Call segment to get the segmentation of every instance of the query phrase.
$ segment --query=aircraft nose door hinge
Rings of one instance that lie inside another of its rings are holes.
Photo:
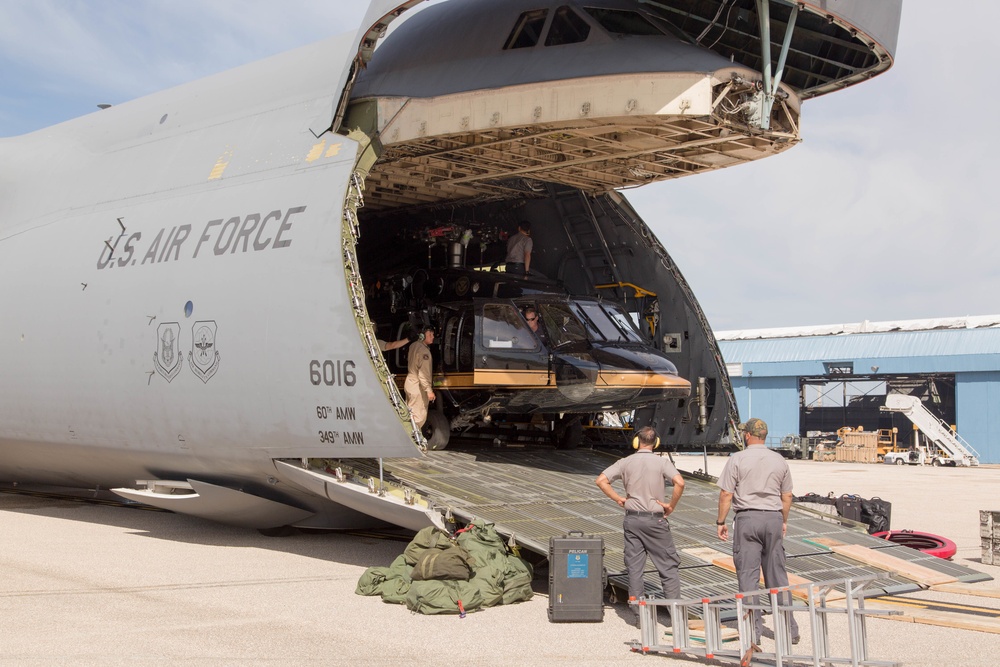
[[[786,26],[784,38],[776,68],[772,76],[771,53],[770,12],[770,0],[757,0],[757,12],[760,30],[760,42],[762,62],[763,88],[759,93],[758,101],[760,106],[759,127],[764,130],[770,129],[770,115],[778,92],[800,7],[799,3],[794,3]]]

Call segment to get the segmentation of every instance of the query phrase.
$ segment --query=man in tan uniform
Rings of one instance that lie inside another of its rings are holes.
[[[432,357],[428,346],[434,343],[434,330],[430,327],[425,327],[422,333],[422,338],[412,343],[408,352],[408,372],[404,385],[404,389],[407,399],[407,404],[417,428],[421,429],[426,421],[429,402],[435,400],[435,395],[432,384]]]

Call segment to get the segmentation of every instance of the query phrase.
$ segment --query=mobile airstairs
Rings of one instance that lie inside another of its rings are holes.
[[[838,665],[893,667],[902,663],[869,659],[865,616],[898,614],[902,612],[864,608],[865,588],[877,579],[877,575],[822,582],[812,582],[768,590],[689,600],[649,598],[630,601],[638,610],[640,640],[628,643],[633,652],[662,653],[743,665],[815,665]],[[774,631],[774,651],[766,653],[753,643],[753,610],[769,613]],[[830,615],[846,616],[850,656],[832,656],[832,650],[843,645],[842,641],[831,647],[829,620]],[[788,616],[794,611],[801,630],[809,629],[800,646],[793,645]],[[659,624],[656,611],[661,608],[670,614],[669,625]],[[724,617],[736,619],[724,626]],[[789,602],[790,594],[800,599]],[[754,597],[767,599],[756,603]],[[729,627],[735,622],[736,633]],[[699,616],[701,621],[690,621]]]
[[[901,412],[939,449],[945,453],[944,457],[933,457],[935,464],[942,458],[943,462],[961,466],[979,466],[978,453],[943,421],[930,412],[922,403],[919,397],[901,394],[887,394],[883,411]]]

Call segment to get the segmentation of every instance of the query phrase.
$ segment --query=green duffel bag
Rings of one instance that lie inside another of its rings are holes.
[[[502,556],[507,554],[507,547],[495,529],[494,524],[477,519],[458,535],[457,540],[458,544],[467,550],[475,560],[477,564],[483,564],[498,555]]]
[[[360,578],[356,588],[356,594],[366,596],[381,595],[381,587],[391,574],[388,567],[372,567],[365,570]]]
[[[530,563],[516,556],[508,556],[506,560],[506,569],[504,574],[503,603],[508,604],[530,600],[533,596],[532,582],[533,578],[533,569]]]
[[[412,569],[412,564],[406,562],[405,555],[401,554],[392,562],[388,568],[389,573],[387,578],[401,578],[408,582],[411,580],[410,574]]]
[[[493,578],[484,575],[484,569],[479,569],[476,573],[469,581],[478,591],[483,600],[482,607],[492,607],[503,603],[504,588],[501,582]]]
[[[356,590],[356,594],[369,596],[376,595],[381,595],[386,602],[403,603],[411,580],[410,575],[412,567],[405,562],[404,555],[399,555],[389,567],[377,567],[367,568],[360,578]]]
[[[475,611],[482,606],[483,600],[477,588],[468,581],[440,580],[430,580],[426,581],[414,581],[411,585],[406,598],[406,607],[415,612],[429,615],[440,614],[456,614],[460,613],[458,602],[462,601],[463,611]]]
[[[415,565],[417,561],[424,552],[429,549],[443,549],[448,548],[454,544],[449,534],[445,531],[433,526],[428,526],[420,530],[406,547],[403,554],[407,563],[411,566]]]
[[[405,604],[407,595],[412,584],[412,582],[408,577],[404,579],[399,577],[387,579],[380,587],[383,602],[393,604]]]
[[[412,569],[410,576],[414,581],[427,580],[469,580],[473,573],[469,555],[464,549],[452,543],[447,549],[426,549],[418,559]]]

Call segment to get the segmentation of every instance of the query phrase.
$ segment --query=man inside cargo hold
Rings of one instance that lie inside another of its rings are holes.
[[[626,511],[623,522],[624,538],[624,560],[627,573],[629,598],[637,599],[645,595],[643,574],[647,557],[651,560],[660,577],[663,596],[668,599],[680,598],[679,558],[675,548],[667,518],[676,508],[684,488],[683,478],[668,458],[655,455],[653,451],[661,442],[652,426],[644,426],[633,440],[633,445],[638,451],[633,455],[620,459],[601,473],[595,482],[603,492]],[[610,485],[618,479],[622,480],[626,495],[622,498]],[[673,486],[670,502],[664,503],[666,483]]]

